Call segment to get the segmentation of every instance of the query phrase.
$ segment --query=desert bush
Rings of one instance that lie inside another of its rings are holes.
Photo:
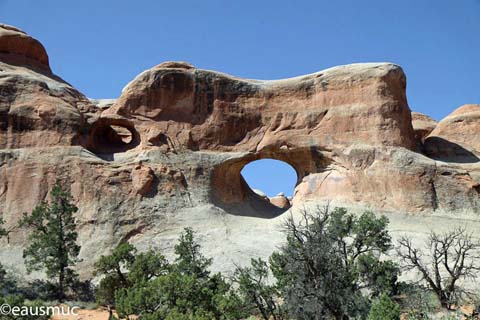
[[[99,260],[95,264],[95,275],[103,277],[99,284],[96,293],[96,299],[99,304],[104,305],[114,305],[115,301],[115,291],[121,288],[127,288],[131,286],[126,273],[128,267],[134,262],[136,251],[135,247],[127,243],[120,243],[113,251],[110,255],[102,255]]]
[[[240,319],[246,315],[245,308],[236,293],[230,289],[230,286],[220,274],[210,274],[211,260],[202,255],[200,245],[195,241],[193,231],[187,228],[180,236],[179,241],[175,247],[176,258],[173,263],[169,263],[163,256],[152,251],[138,254],[133,246],[126,244],[120,245],[111,255],[102,257],[96,264],[97,274],[104,276],[100,284],[96,299],[112,303],[121,317],[136,315],[141,319],[187,319],[191,320],[214,319]]]
[[[400,320],[400,306],[394,301],[385,293],[375,299],[371,307],[368,315],[367,320]]]

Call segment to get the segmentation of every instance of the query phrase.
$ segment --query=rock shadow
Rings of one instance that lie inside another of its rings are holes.
[[[445,162],[456,163],[475,163],[480,161],[480,158],[470,151],[466,149],[460,145],[439,137],[430,137],[425,140],[424,145],[424,151],[427,156],[433,159]]]
[[[214,204],[232,215],[243,216],[267,219],[273,219],[285,213],[289,208],[281,208],[274,205],[268,200],[264,198],[252,191],[244,179],[240,176],[241,182],[241,187],[244,194],[242,202],[236,203],[226,203],[217,199],[213,199]]]
[[[134,148],[140,144],[140,135],[136,130],[133,124],[129,121],[125,119],[112,119],[102,118],[93,124],[88,136],[82,141],[81,139],[78,143],[104,160],[113,162],[115,153],[122,153]]]

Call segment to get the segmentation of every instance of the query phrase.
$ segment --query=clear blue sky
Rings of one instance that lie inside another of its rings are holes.
[[[117,98],[123,86],[140,72],[165,60],[185,60],[200,68],[217,70],[241,77],[264,79],[284,78],[313,72],[333,66],[357,62],[386,61],[397,63],[403,67],[408,79],[407,93],[411,109],[425,113],[439,120],[464,103],[480,103],[480,0],[416,0],[388,1],[384,0],[290,1],[243,0],[239,1],[183,1],[179,0],[163,1],[134,1],[0,0],[0,21],[19,27],[40,40],[47,48],[53,70],[88,96],[94,98]],[[273,186],[284,187],[273,179]]]

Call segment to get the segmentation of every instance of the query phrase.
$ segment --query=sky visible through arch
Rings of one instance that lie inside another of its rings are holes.
[[[285,196],[289,197],[294,195],[294,188],[298,179],[295,169],[288,164],[282,161],[271,159],[262,159],[248,163],[240,172],[251,188],[260,190],[270,197],[277,195],[279,193],[283,192]]]
[[[21,0],[0,0],[0,22],[17,26],[41,41],[47,49],[53,71],[91,98],[117,98],[122,88],[141,71],[167,60],[181,60],[189,62],[199,68],[217,70],[240,77],[260,79],[278,79],[314,72],[337,65],[359,62],[392,62],[402,66],[407,76],[407,94],[410,108],[440,120],[462,104],[469,103],[480,103],[479,77],[480,73],[480,0],[422,0],[386,1],[382,0],[296,1],[266,1],[251,0],[233,1],[217,0],[135,1],[91,0],[75,1],[53,0],[43,1]],[[272,165],[258,170],[274,173],[279,169]]]

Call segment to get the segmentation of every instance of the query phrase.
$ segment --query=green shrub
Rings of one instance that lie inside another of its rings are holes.
[[[209,270],[212,261],[203,256],[200,251],[200,245],[195,241],[193,231],[187,228],[181,235],[178,243],[175,247],[176,258],[174,263],[170,263],[161,255],[152,251],[137,254],[135,248],[128,244],[121,244],[110,256],[102,256],[96,265],[97,274],[104,276],[97,292],[97,301],[114,304],[116,310],[122,319],[130,315],[137,315],[146,320],[167,319],[209,320],[216,319],[221,320],[246,318],[242,302],[220,273],[212,274]]]
[[[370,310],[368,315],[367,320],[400,320],[400,306],[395,302],[386,294],[381,294],[373,303]]]
[[[284,319],[284,311],[279,303],[280,299],[280,292],[276,286],[268,283],[269,272],[268,263],[261,259],[252,259],[249,267],[237,267],[234,274],[233,280],[238,286],[238,293],[246,307],[250,310],[258,310],[263,319],[267,320],[272,319],[276,320],[280,319]]]

